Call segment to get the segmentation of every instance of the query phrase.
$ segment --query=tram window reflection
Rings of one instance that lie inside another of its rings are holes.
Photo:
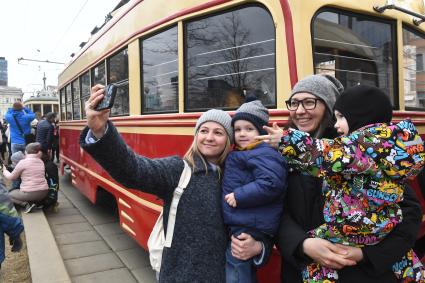
[[[65,95],[65,88],[62,88],[60,91],[60,105],[61,109],[60,116],[61,121],[67,120],[66,119],[66,112]]]
[[[72,97],[71,84],[68,84],[65,89],[67,91],[65,92],[66,98],[66,105],[65,107],[66,115],[65,119],[68,120],[72,120]]]
[[[394,55],[395,44],[396,40],[393,38],[394,30],[394,26],[388,21],[354,13],[326,8],[318,13],[313,21],[313,42],[314,48],[313,52],[315,73],[323,73],[332,75],[339,79],[345,87],[353,86],[359,84],[364,84],[376,86],[382,89],[389,94],[393,104],[397,106],[397,102],[394,84],[394,66],[392,62],[396,62]]]
[[[260,98],[265,106],[276,107],[275,41],[275,27],[271,16],[266,9],[260,6],[246,6],[230,11],[186,23],[185,28],[185,42],[186,54],[185,58],[186,78],[186,100],[185,109],[191,111],[200,111],[212,108],[235,109],[244,102],[246,93],[257,90],[262,94]]]
[[[107,60],[108,74],[108,83],[119,83],[115,99],[114,104],[111,110],[111,116],[129,115],[129,104],[128,69],[128,52],[127,47],[114,55]]]
[[[143,113],[176,112],[178,109],[178,63],[177,26],[151,36],[141,41],[142,54],[143,90],[142,105]]]
[[[86,118],[84,107],[85,103],[88,99],[90,95],[90,75],[88,71],[87,72],[80,76],[81,95],[81,105],[82,117],[85,118]]]
[[[105,62],[103,62],[99,64],[91,70],[91,78],[92,86],[99,84],[105,85],[106,79],[105,72],[106,74],[105,66]]]
[[[405,26],[403,28],[403,60],[404,82],[404,101],[406,110],[414,110],[425,111],[425,71],[424,64],[425,42],[425,36],[416,31]]]
[[[73,101],[72,99],[73,109],[73,118],[74,120],[78,120],[81,118],[80,113],[81,109],[80,102],[80,91],[78,79],[75,79],[71,84],[72,93]]]

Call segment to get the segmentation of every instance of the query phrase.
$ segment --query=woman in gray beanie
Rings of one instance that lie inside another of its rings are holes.
[[[335,78],[329,75],[311,75],[298,82],[294,87],[289,98],[286,102],[287,107],[290,112],[290,120],[289,126],[293,127],[305,132],[308,132],[316,137],[322,136],[325,132],[333,128],[334,121],[333,118],[333,106],[337,98],[342,92],[344,88],[340,82]]]
[[[395,228],[391,234],[377,245],[360,248],[348,247],[336,245],[323,239],[309,238],[308,231],[324,223],[323,209],[324,203],[324,197],[321,192],[324,185],[322,179],[305,175],[291,168],[288,177],[288,186],[284,204],[284,211],[280,224],[278,241],[282,259],[281,281],[289,283],[302,283],[301,272],[304,266],[314,261],[330,268],[338,269],[339,283],[360,282],[380,283],[397,282],[391,268],[414,243],[421,220],[420,206],[411,187],[406,187],[404,199],[400,204],[403,215],[403,222]],[[290,97],[286,104],[290,113],[290,126],[309,133],[316,138],[335,138],[337,134],[334,128],[332,113],[336,99],[343,90],[341,83],[333,77],[326,75],[312,75],[301,80],[294,87]],[[266,127],[269,135],[262,138],[271,139],[278,129],[276,123],[272,128]]]
[[[228,237],[227,231],[224,225],[221,209],[221,189],[220,185],[221,167],[229,151],[233,134],[230,115],[222,110],[210,110],[201,115],[196,124],[194,141],[183,158],[176,156],[151,159],[134,153],[125,143],[118,133],[112,122],[108,120],[109,110],[97,111],[93,109],[103,97],[104,87],[96,84],[92,89],[91,95],[86,104],[87,126],[80,135],[80,146],[93,157],[115,180],[126,187],[143,191],[157,196],[164,201],[164,223],[167,223],[174,190],[177,186],[184,167],[184,159],[188,163],[192,170],[191,178],[179,202],[172,243],[170,248],[165,247],[162,254],[162,261],[158,282],[225,282],[225,254]],[[248,246],[243,252],[255,255],[262,253],[262,244],[250,238],[245,242]]]

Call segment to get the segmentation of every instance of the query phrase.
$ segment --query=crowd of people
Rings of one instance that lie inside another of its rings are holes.
[[[87,126],[81,133],[80,144],[116,181],[128,187],[156,195],[164,201],[164,227],[173,201],[173,195],[186,161],[192,169],[191,179],[179,202],[171,247],[164,247],[159,282],[210,282],[211,278],[216,278],[215,282],[256,282],[256,270],[268,261],[274,243],[280,250],[282,259],[281,282],[425,282],[425,270],[413,248],[422,219],[421,209],[415,194],[406,181],[415,177],[423,168],[425,161],[423,142],[411,120],[392,123],[392,107],[389,96],[376,87],[361,85],[345,89],[336,78],[326,75],[313,75],[300,80],[294,87],[286,103],[290,116],[288,125],[282,130],[275,122],[270,128],[268,111],[258,98],[247,98],[232,117],[222,110],[212,109],[202,114],[196,123],[193,142],[185,155],[151,159],[137,154],[128,147],[109,118],[109,110],[96,111],[95,107],[103,97],[104,89],[101,85],[94,86],[86,104]]]
[[[22,245],[20,235],[24,228],[16,208],[21,208],[24,213],[30,213],[35,207],[46,208],[54,205],[57,200],[57,193],[59,184],[58,167],[53,161],[59,161],[58,146],[58,126],[55,113],[48,113],[39,121],[35,119],[36,115],[30,109],[23,106],[22,102],[17,100],[5,115],[3,123],[0,123],[0,128],[2,136],[1,143],[1,169],[3,177],[0,183],[0,267],[5,258],[4,244],[5,240],[4,235],[8,235],[13,252],[20,252]],[[5,185],[4,179],[12,181],[9,187]]]

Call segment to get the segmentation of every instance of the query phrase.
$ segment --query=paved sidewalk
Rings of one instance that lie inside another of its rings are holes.
[[[69,175],[61,176],[58,212],[47,212],[46,217],[51,229],[68,273],[72,282],[80,283],[91,282],[117,282],[121,283],[134,282],[152,283],[156,282],[154,273],[150,267],[148,254],[120,228],[118,218],[105,208],[94,205],[71,184]]]

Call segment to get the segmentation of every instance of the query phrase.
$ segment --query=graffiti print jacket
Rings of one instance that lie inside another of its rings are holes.
[[[311,232],[313,236],[352,246],[359,246],[375,244],[387,235],[396,225],[402,221],[402,215],[398,203],[403,199],[404,183],[408,178],[416,176],[424,165],[425,154],[422,140],[413,124],[409,119],[396,124],[376,124],[364,127],[348,135],[331,140],[327,139],[315,139],[303,132],[291,129],[285,132],[281,141],[280,150],[287,159],[288,164],[311,175],[324,178],[327,184],[322,188],[325,198],[324,213],[325,223]]]

